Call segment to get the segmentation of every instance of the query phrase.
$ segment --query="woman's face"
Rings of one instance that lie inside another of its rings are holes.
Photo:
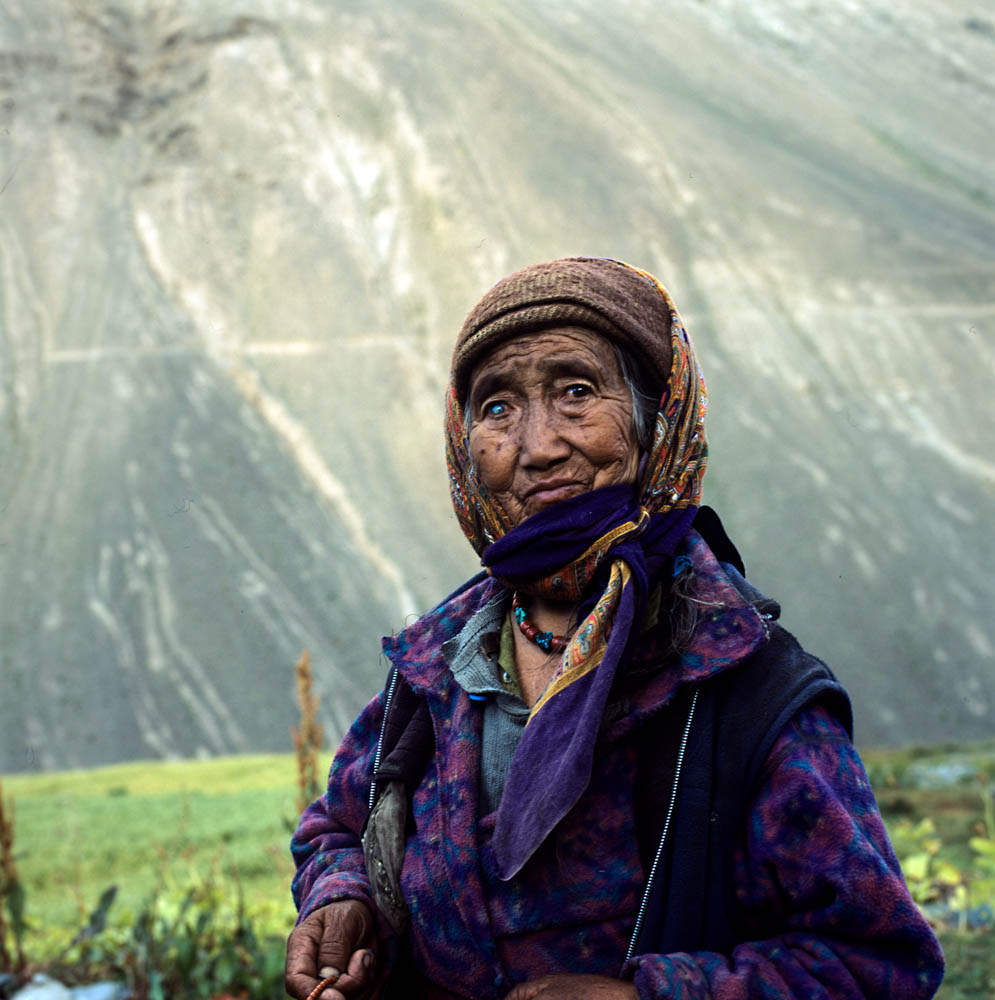
[[[631,395],[623,380],[612,345],[601,336],[579,327],[563,327],[514,338],[500,344],[475,367],[470,378],[469,405],[471,420],[468,446],[481,480],[515,525],[542,509],[560,501],[600,487],[635,481],[640,456],[633,427]]]

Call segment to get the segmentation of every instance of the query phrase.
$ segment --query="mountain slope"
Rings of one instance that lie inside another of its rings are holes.
[[[475,568],[448,508],[439,424],[448,350],[465,310],[500,275],[531,261],[574,252],[618,256],[656,272],[681,306],[709,378],[711,459],[705,498],[721,511],[756,583],[784,603],[784,620],[852,689],[862,743],[990,736],[995,693],[993,412],[995,277],[993,146],[995,25],[972,3],[695,3],[664,10],[656,3],[367,4],[221,0],[75,5],[66,0],[11,0],[0,14],[0,635],[0,770],[284,747],[294,711],[291,666],[304,645],[313,651],[326,725],[337,734],[382,678],[377,638],[431,605]]]

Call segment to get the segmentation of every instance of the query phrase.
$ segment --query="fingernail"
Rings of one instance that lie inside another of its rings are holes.
[[[339,970],[333,967],[327,966],[319,969],[319,977],[323,979],[326,978],[340,975]]]
[[[374,963],[374,957],[371,952],[367,951],[362,958],[362,963],[365,968],[369,969]]]

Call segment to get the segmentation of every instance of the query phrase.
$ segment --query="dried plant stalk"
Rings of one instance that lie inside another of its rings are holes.
[[[309,652],[305,649],[295,667],[296,690],[301,720],[300,727],[291,727],[297,767],[298,789],[298,807],[301,812],[323,792],[323,786],[319,779],[319,755],[324,741],[324,729],[317,720],[318,700],[314,692],[314,683]]]
[[[14,868],[12,853],[13,845],[13,817],[6,818],[2,788],[0,784],[0,971],[6,971],[12,967],[11,957],[7,947],[7,928],[5,914],[7,907],[7,890],[9,879],[8,871]]]
[[[24,890],[17,871],[14,855],[14,816],[13,803],[5,804],[0,784],[0,970],[21,972],[25,966],[22,940],[24,928]],[[8,937],[12,938],[14,950],[13,955],[8,945]]]

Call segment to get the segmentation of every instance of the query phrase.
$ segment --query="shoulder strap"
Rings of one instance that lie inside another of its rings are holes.
[[[390,781],[401,781],[412,790],[420,779],[434,751],[435,741],[430,715],[426,702],[415,693],[393,665],[388,674],[384,690],[385,706],[378,747],[373,769],[370,808],[374,806],[381,786]]]
[[[384,712],[374,762],[369,799],[369,808],[361,833],[365,867],[376,906],[397,934],[404,935],[411,919],[400,888],[400,875],[403,864],[406,830],[409,824],[411,795],[424,772],[434,749],[434,734],[426,702],[418,696],[393,665],[384,688]]]

